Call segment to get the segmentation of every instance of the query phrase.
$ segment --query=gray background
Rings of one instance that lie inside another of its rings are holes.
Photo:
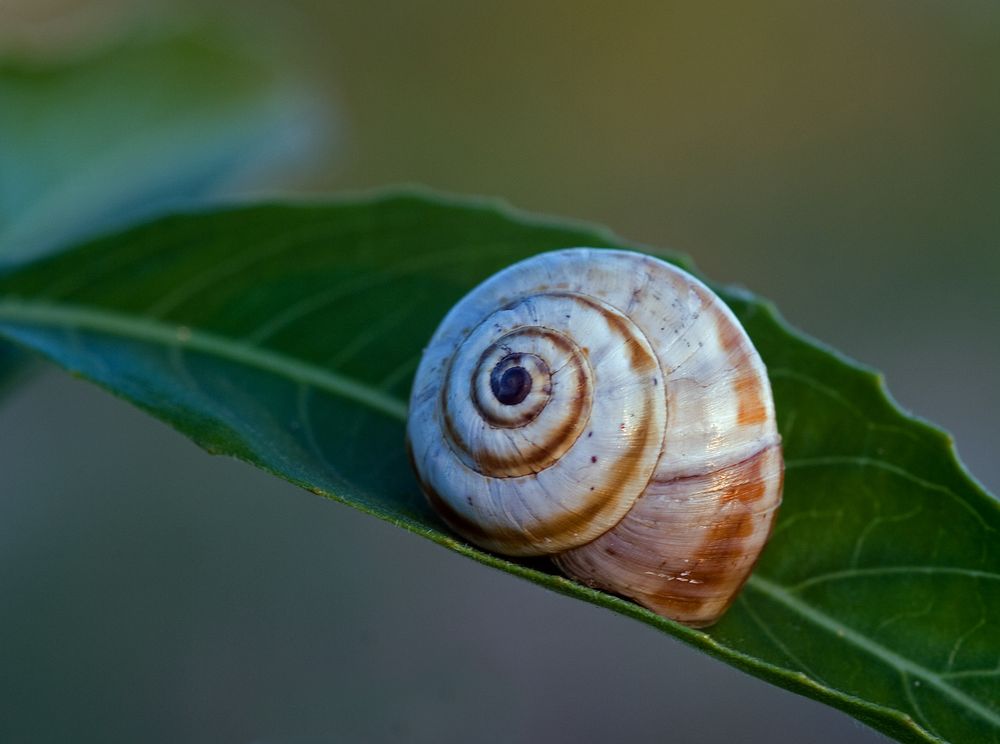
[[[774,300],[793,324],[883,372],[902,405],[954,432],[961,456],[989,489],[1000,490],[997,378],[1000,371],[1000,7],[991,2],[679,3],[309,2],[269,3],[202,0],[198,12],[248,33],[326,92],[341,121],[343,144],[302,186],[317,191],[407,182],[505,197],[520,207],[601,222],[629,238],[686,251],[714,280],[738,282]],[[305,493],[234,461],[209,457],[174,432],[85,383],[51,370],[27,383],[0,411],[0,741],[307,742],[344,741],[732,741],[863,742],[881,738],[840,713],[751,679],[635,622],[486,569],[385,524]],[[136,22],[157,23],[192,3],[32,2],[0,4],[0,44],[84,45]]]

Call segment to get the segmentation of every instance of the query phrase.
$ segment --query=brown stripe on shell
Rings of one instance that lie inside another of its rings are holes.
[[[745,426],[759,425],[767,420],[768,414],[762,382],[754,366],[746,362],[757,355],[740,326],[724,321],[715,324],[720,346],[737,373],[732,380],[733,391],[738,403],[737,420],[738,424]]]
[[[552,332],[545,333],[541,329],[534,327],[526,327],[507,334],[502,338],[485,349],[473,369],[470,387],[473,405],[487,424],[495,428],[520,428],[530,423],[542,412],[547,404],[547,399],[540,407],[526,410],[524,416],[520,417],[509,423],[498,421],[490,417],[488,410],[480,399],[478,391],[477,376],[485,373],[484,366],[487,359],[492,356],[498,345],[502,347],[501,341],[512,336],[544,336],[554,345],[559,347],[568,355],[573,356],[577,346],[562,333]],[[548,378],[544,384],[547,392],[551,392],[551,369]],[[544,365],[548,366],[547,360],[541,360]],[[447,390],[447,377],[444,386]],[[520,352],[509,352],[515,354]]]
[[[406,443],[407,455],[420,487],[428,503],[443,520],[453,529],[471,541],[476,543],[490,539],[494,535],[506,540],[519,540],[519,535],[513,530],[497,527],[488,532],[474,521],[467,518],[453,509],[445,499],[420,476],[421,470],[417,468],[411,442],[407,436]]]
[[[479,472],[492,477],[503,478],[524,475],[525,468],[535,474],[555,464],[575,444],[590,418],[584,412],[590,408],[590,398],[589,391],[572,397],[572,407],[560,428],[553,430],[552,434],[541,444],[531,442],[532,449],[527,452],[518,449],[516,454],[506,457],[496,456],[484,451],[470,452]],[[579,372],[579,386],[584,387],[586,379],[583,373]]]
[[[658,368],[658,361],[655,354],[649,354],[636,337],[632,334],[629,320],[623,315],[613,312],[609,312],[609,306],[593,298],[584,295],[573,293],[564,293],[568,296],[597,310],[613,332],[625,339],[625,347],[629,354],[630,369],[638,375],[651,373]]]
[[[634,444],[622,452],[620,457],[606,466],[607,478],[590,492],[586,501],[573,511],[568,511],[560,516],[535,525],[526,526],[525,530],[536,540],[556,539],[567,534],[578,532],[581,526],[605,518],[608,513],[612,513],[618,508],[614,502],[623,483],[633,480],[641,469],[643,453],[650,447],[659,447],[660,443],[654,426],[648,421],[649,415],[644,413],[643,419],[635,428],[642,445]],[[522,553],[523,538],[517,538],[499,550],[516,555]],[[490,535],[495,544],[505,544],[505,536],[494,533]]]
[[[448,365],[441,391],[442,422],[446,437],[457,454],[465,453],[473,462],[477,471],[489,477],[502,478],[518,477],[539,472],[555,464],[576,442],[587,424],[583,411],[590,411],[591,391],[582,368],[577,369],[577,389],[582,393],[572,398],[573,406],[562,427],[557,429],[541,443],[532,442],[529,451],[519,450],[507,456],[500,456],[474,448],[462,437],[446,406],[452,361]],[[658,361],[655,355],[646,350],[636,337],[628,319],[598,300],[572,292],[552,292],[552,296],[563,296],[598,311],[611,331],[622,338],[629,355],[630,369],[637,375],[646,375],[658,370]],[[589,354],[584,355],[578,346],[561,332],[545,327],[526,326],[507,332],[501,340],[519,336],[535,336],[544,337],[571,355],[578,364],[588,364]],[[482,362],[490,356],[499,341],[483,351],[474,371],[470,386],[474,404],[487,424],[496,428],[516,428],[499,426],[484,413],[482,404],[478,399],[475,375],[481,372]],[[535,420],[545,406],[524,419],[523,426]]]
[[[660,443],[656,428],[650,421],[649,407],[652,401],[647,400],[641,420],[635,425],[636,437],[642,444],[634,444],[623,451],[620,457],[601,470],[607,473],[607,478],[590,492],[588,499],[573,511],[567,511],[559,517],[525,527],[525,531],[535,540],[556,540],[565,535],[578,532],[581,526],[603,518],[617,509],[615,502],[622,484],[635,478],[642,466],[643,453],[651,447],[659,448]],[[430,503],[453,529],[477,544],[489,546],[493,550],[511,555],[533,555],[539,551],[525,551],[524,537],[521,533],[499,526],[478,524],[459,513],[426,484],[420,483]]]
[[[531,442],[532,447],[530,451],[518,450],[509,456],[498,456],[474,447],[462,437],[452,418],[447,405],[450,374],[450,365],[441,392],[440,410],[446,439],[458,456],[465,453],[479,474],[496,478],[511,478],[537,473],[555,464],[574,445],[588,424],[592,399],[592,391],[584,365],[589,364],[576,345],[562,333],[545,328],[525,327],[506,334],[505,339],[514,336],[544,336],[547,340],[560,347],[571,357],[576,376],[575,386],[578,392],[570,401],[572,406],[560,427],[556,429],[541,443]],[[474,377],[471,386],[475,408],[482,416],[483,410],[476,394],[476,381]],[[493,344],[483,352],[475,369],[481,373],[482,363],[497,344]],[[483,414],[484,423],[494,428],[516,428],[497,425]],[[524,426],[536,419],[545,405],[524,422]]]
[[[688,619],[683,621],[698,628],[713,624],[732,603],[750,574],[770,533],[780,498],[783,476],[780,445],[774,445],[733,466],[741,474],[733,478],[732,484],[720,492],[720,505],[730,510],[709,531],[700,549],[690,558],[691,572],[687,583],[673,589],[671,595],[661,607],[671,606],[673,613],[683,607]],[[750,507],[761,500],[770,492],[778,494],[778,502],[761,512]],[[776,488],[774,467],[778,467]],[[766,531],[763,537],[758,533],[762,529]]]
[[[421,487],[429,503],[451,528],[474,543],[480,544],[497,540],[515,542],[522,539],[519,533],[514,530],[500,526],[492,526],[489,530],[473,520],[467,518],[455,510],[432,488],[426,483],[421,480]]]
[[[630,356],[630,365],[633,370],[639,373],[650,372],[658,366],[658,361],[655,355],[648,354],[633,334],[629,319],[621,310],[608,305],[599,299],[573,291],[543,292],[552,297],[564,297],[585,305],[599,312],[611,330],[625,340],[626,347]],[[541,294],[549,285],[541,285],[525,295],[510,303],[507,307],[512,307],[523,301],[525,296],[530,296],[534,294]]]
[[[655,481],[621,522],[609,532],[586,545],[556,557],[564,571],[586,583],[626,595],[657,612],[698,628],[714,623],[734,599],[752,569],[772,527],[781,492],[783,473],[780,445],[773,445],[742,461],[708,474],[676,478],[663,482]],[[712,514],[692,515],[692,503],[712,503]],[[704,539],[692,544],[689,537],[705,529],[708,525]],[[685,491],[691,493],[691,499],[681,496]]]

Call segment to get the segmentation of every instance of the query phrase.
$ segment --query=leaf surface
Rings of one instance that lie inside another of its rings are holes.
[[[392,522],[485,564],[643,621],[746,671],[837,707],[901,741],[1000,742],[1000,505],[961,468],[947,434],[902,413],[886,394],[881,379],[790,329],[769,304],[747,293],[716,287],[747,328],[769,368],[786,455],[785,499],[770,545],[738,601],[719,624],[703,632],[677,625],[617,597],[589,589],[552,573],[544,562],[517,562],[483,552],[452,535],[426,506],[412,477],[403,446],[406,398],[421,349],[446,311],[477,282],[514,261],[545,250],[581,245],[641,249],[598,229],[538,219],[488,203],[416,194],[391,194],[316,205],[271,205],[165,218],[15,271],[0,280],[0,333],[123,396],[182,431],[211,452],[235,455],[303,487]],[[690,270],[683,257],[664,256]]]

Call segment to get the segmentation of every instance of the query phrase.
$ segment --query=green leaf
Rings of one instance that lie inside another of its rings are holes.
[[[718,288],[750,332],[770,371],[787,459],[786,497],[772,541],[739,600],[719,624],[705,632],[679,626],[631,603],[555,576],[543,561],[517,562],[482,552],[450,534],[423,503],[402,447],[406,396],[423,345],[446,310],[475,283],[514,261],[541,251],[574,245],[633,247],[606,232],[518,214],[490,203],[398,194],[312,206],[269,206],[169,217],[24,268],[0,280],[0,333],[105,386],[175,426],[211,452],[235,455],[299,485],[392,522],[485,564],[643,621],[752,674],[843,709],[873,727],[904,741],[994,741],[1000,738],[1000,506],[958,464],[949,436],[902,413],[888,397],[880,379],[788,328],[770,305],[746,293]]]
[[[0,273],[16,264],[55,251],[70,241],[179,205],[193,204],[242,177],[260,176],[282,162],[302,158],[317,125],[315,106],[257,55],[211,34],[187,32],[134,40],[83,59],[53,61],[0,59]],[[15,351],[0,346],[0,390],[11,383],[23,368],[15,362]]]

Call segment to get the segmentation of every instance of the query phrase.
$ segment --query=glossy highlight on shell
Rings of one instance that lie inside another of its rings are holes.
[[[783,463],[769,382],[762,361],[732,312],[702,282],[656,258],[625,251],[576,248],[541,254],[514,265],[486,280],[461,300],[443,320],[425,351],[414,381],[407,432],[414,467],[429,502],[451,528],[482,548],[512,556],[550,555],[563,572],[581,582],[631,598],[661,615],[698,627],[713,624],[733,600],[764,547],[781,499]]]

